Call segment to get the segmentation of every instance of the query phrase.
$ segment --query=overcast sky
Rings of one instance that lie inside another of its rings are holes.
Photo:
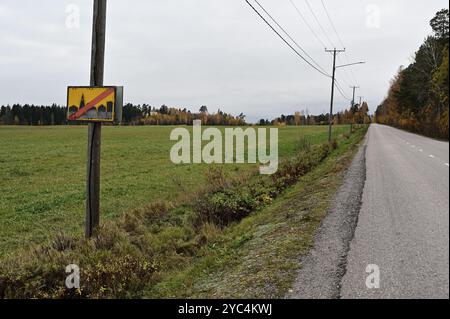
[[[197,111],[201,105],[207,105],[210,111],[222,110],[236,114],[242,112],[251,120],[268,118],[305,109],[314,114],[328,111],[331,81],[311,68],[290,50],[256,15],[244,0],[108,0],[105,84],[125,86],[125,102],[184,107]],[[0,0],[0,104],[26,103],[43,104],[57,103],[64,106],[66,98],[66,87],[70,85],[89,85],[92,0]],[[407,65],[423,40],[431,31],[428,22],[438,10],[448,6],[447,0],[323,0],[339,35],[347,50],[347,55],[341,54],[338,64],[363,60],[368,64],[348,69],[338,69],[337,76],[347,96],[351,96],[350,84],[361,86],[356,96],[363,95],[368,102],[372,112],[385,96],[390,81],[400,65]],[[314,60],[326,70],[331,73],[331,56],[325,52],[323,45],[342,47],[330,23],[320,0],[309,0],[312,9],[320,23],[320,27],[304,0],[293,0],[314,32],[306,25],[288,0],[258,0],[266,8]],[[350,103],[337,92],[336,97],[336,110],[346,108]]]

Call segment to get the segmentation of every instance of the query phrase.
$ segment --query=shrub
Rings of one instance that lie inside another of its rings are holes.
[[[310,139],[304,136],[302,136],[299,141],[298,146],[298,151],[301,152],[306,152],[310,151],[311,147],[311,143]]]
[[[245,179],[233,184],[226,180],[220,172],[215,172],[214,176],[218,176],[215,182],[209,183],[210,188],[205,190],[203,194],[200,194],[195,204],[195,209],[197,213],[194,223],[197,228],[206,223],[212,223],[220,227],[224,227],[233,222],[239,221],[253,212],[267,205],[286,188],[298,182],[299,178],[309,172],[329,155],[331,151],[339,145],[335,139],[332,143],[328,143],[317,146],[311,148],[309,152],[301,152],[295,158],[283,161],[279,166],[278,171],[270,177],[266,177],[260,176],[254,179],[249,183]]]
[[[0,298],[100,298],[111,297],[120,298],[129,297],[151,282],[159,267],[160,261],[153,256],[154,249],[146,249],[150,246],[148,240],[144,246],[142,240],[147,231],[144,225],[150,221],[159,222],[167,216],[167,212],[173,207],[171,203],[159,202],[125,214],[117,220],[104,223],[94,238],[90,240],[59,234],[47,244],[41,245],[5,258],[0,266]],[[65,288],[65,267],[70,264],[75,264],[80,267],[81,287],[77,290],[70,290]]]

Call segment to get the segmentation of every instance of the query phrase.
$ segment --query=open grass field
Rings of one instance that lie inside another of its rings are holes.
[[[24,127],[0,126],[0,256],[13,252],[18,248],[24,248],[33,243],[41,243],[58,233],[73,235],[83,235],[85,187],[87,128],[82,126],[40,127]],[[176,201],[187,192],[191,193],[200,188],[205,180],[205,174],[211,165],[175,165],[169,159],[170,149],[175,142],[168,140],[173,127],[103,127],[102,137],[101,220],[110,219],[118,216],[125,212],[157,200],[165,200]],[[279,151],[281,159],[296,154],[302,139],[306,138],[312,145],[327,141],[327,127],[321,126],[312,127],[283,127],[279,129]],[[239,174],[256,166],[242,165],[224,165],[224,169],[234,174]],[[349,126],[334,127],[334,134],[337,136],[349,131]]]

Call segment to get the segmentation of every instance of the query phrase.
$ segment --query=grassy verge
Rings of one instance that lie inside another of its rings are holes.
[[[184,271],[169,274],[158,284],[147,289],[145,296],[151,298],[283,298],[291,286],[299,268],[299,258],[310,250],[315,232],[325,215],[335,193],[342,182],[343,176],[357,150],[358,143],[365,134],[366,128],[361,128],[348,139],[344,139],[328,159],[311,172],[302,177],[301,181],[289,189],[270,206],[246,218],[239,223],[230,227],[210,241],[204,255]]]
[[[70,235],[55,235],[49,243],[19,252],[4,259],[0,267],[0,297],[36,298],[59,298],[84,297],[95,298],[118,297],[173,297],[180,296],[173,291],[186,291],[187,296],[202,296],[201,290],[208,296],[221,294],[196,286],[203,281],[201,276],[209,273],[218,278],[213,270],[220,271],[221,266],[234,270],[235,265],[228,262],[251,257],[254,249],[246,250],[251,243],[263,245],[254,240],[268,240],[266,250],[255,256],[255,263],[259,264],[262,259],[274,260],[273,255],[279,255],[281,260],[286,259],[284,253],[291,244],[279,245],[273,236],[278,233],[287,240],[297,238],[301,245],[309,246],[307,237],[290,235],[285,229],[277,229],[282,220],[272,220],[268,217],[266,208],[275,200],[273,216],[285,216],[285,224],[296,225],[295,213],[291,221],[289,212],[280,212],[283,195],[288,197],[292,190],[286,191],[287,186],[295,185],[302,176],[307,181],[309,172],[319,172],[318,177],[328,173],[320,171],[333,157],[339,158],[363,136],[363,130],[358,130],[353,135],[340,138],[339,143],[312,145],[305,143],[304,150],[289,160],[283,161],[277,174],[271,177],[263,177],[250,173],[241,175],[211,174],[208,186],[198,192],[191,194],[191,198],[177,204],[165,200],[132,210],[117,218],[106,222],[95,239],[86,240]],[[81,269],[82,287],[77,290],[68,290],[64,288],[65,266],[76,263]],[[318,198],[312,189],[304,191],[315,211],[324,213],[326,206],[317,203]],[[299,226],[314,229],[314,225],[308,222],[311,217],[297,221]],[[234,296],[234,290],[224,284],[224,289]],[[321,191],[334,192],[328,187],[322,186]],[[285,264],[280,263],[277,269],[288,269]],[[241,296],[253,296],[244,292]],[[212,286],[204,281],[207,287]],[[257,227],[256,220],[261,227]]]

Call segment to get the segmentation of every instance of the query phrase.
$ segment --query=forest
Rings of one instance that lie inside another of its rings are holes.
[[[381,105],[376,109],[375,118],[376,122],[389,125],[414,132],[441,139],[449,140],[449,12],[447,8],[438,12],[430,22],[433,33],[425,39],[423,43],[415,54],[413,62],[407,67],[401,67],[392,81],[387,96]]]

